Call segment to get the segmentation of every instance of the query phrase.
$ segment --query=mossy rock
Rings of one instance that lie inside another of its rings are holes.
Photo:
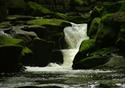
[[[117,52],[117,49],[113,47],[107,47],[109,48],[96,49],[90,52],[85,52],[87,53],[83,52],[79,52],[76,56],[73,62],[73,68],[76,69],[92,69],[90,68],[94,69],[92,68],[98,68],[98,66],[102,66],[108,62],[112,56],[112,53]],[[102,69],[104,68],[99,68]]]
[[[108,48],[104,48],[98,49],[90,54],[90,56],[95,56],[96,55],[109,57],[112,55],[110,54],[117,51],[117,49],[113,47],[106,47]]]
[[[7,16],[6,20],[9,21],[26,21],[35,19],[35,17],[31,16],[19,15],[10,15],[8,16]]]
[[[88,36],[89,34],[90,38],[94,39],[96,36],[98,30],[101,22],[101,18],[97,17],[96,19],[95,17],[91,23],[90,27],[88,31]]]
[[[90,56],[92,57],[88,57],[81,60],[76,63],[73,64],[73,68],[76,69],[93,69],[100,65],[102,65],[109,61],[109,58],[101,56]]]
[[[79,52],[88,52],[93,49],[91,48],[94,48],[95,44],[95,40],[93,39],[88,39],[90,40],[85,40],[81,43],[80,47]]]
[[[112,54],[112,57],[110,57],[110,60],[106,63],[104,65],[97,67],[100,68],[106,69],[117,70],[124,70],[125,68],[125,57],[123,56],[118,55],[116,54]]]
[[[1,58],[0,65],[0,72],[17,72],[21,70],[23,65],[21,61],[21,54],[23,47],[22,46],[12,45],[2,45],[4,46],[0,46],[0,54]]]
[[[118,34],[119,33],[121,24],[124,24],[124,20],[125,22],[124,17],[125,17],[124,14],[125,13],[119,12],[112,14],[107,14],[102,17],[101,23],[99,27],[99,29],[96,36],[96,45],[98,45],[98,47],[105,47],[109,46],[114,45],[117,38]]]
[[[32,27],[25,28],[24,30],[34,31],[38,36],[40,38],[48,41],[52,41],[55,42],[55,48],[58,48],[59,50],[60,46],[60,39],[64,37],[63,30],[65,27],[71,25],[70,23],[64,20],[58,19],[38,19],[34,20],[28,21],[28,23],[31,27],[32,25]],[[37,25],[36,27],[34,26]],[[49,36],[46,36],[47,35]]]
[[[52,58],[52,51],[54,46],[52,42],[47,41],[40,39],[34,39],[31,46],[30,46],[32,51],[32,55],[31,58],[28,58],[24,61],[25,65],[34,66],[46,66],[49,62],[50,64],[50,62]]]
[[[42,5],[35,2],[29,1],[28,4],[30,11],[32,15],[39,16],[47,14],[52,14],[53,12],[47,8],[43,6]]]
[[[52,18],[54,19],[37,19],[28,21],[27,24],[32,25],[42,25],[40,26],[45,25],[55,25],[59,26],[60,25],[64,22],[66,23],[67,21],[60,19]]]
[[[93,51],[95,50],[95,40],[91,39],[87,40],[84,40],[81,44],[79,50],[79,51],[76,55],[74,59],[73,63],[77,63],[78,62],[82,59],[87,57],[87,55],[88,55]]]
[[[0,36],[0,45],[23,45],[23,41],[20,39],[11,38],[6,36]]]

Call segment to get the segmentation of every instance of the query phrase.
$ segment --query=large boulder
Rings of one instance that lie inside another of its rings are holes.
[[[74,65],[82,59],[85,58],[94,50],[95,46],[95,40],[91,39],[89,40],[84,40],[81,44],[79,50],[79,51],[76,55],[73,62]]]
[[[123,22],[124,24],[124,13],[122,12],[116,12],[118,13],[111,14],[107,14],[102,17],[101,23],[98,30],[96,37],[96,45],[99,47],[106,47],[114,45],[117,38],[118,34],[120,30],[120,26]]]
[[[93,39],[94,38],[96,38],[96,35],[100,25],[101,19],[102,18],[96,17],[98,18],[94,18],[91,23],[90,27],[88,31],[88,36]]]
[[[63,39],[64,36],[63,31],[63,30],[65,27],[70,25],[70,23],[64,20],[58,19],[34,19],[36,20],[31,20],[26,23],[29,25],[22,30],[29,31],[33,31],[37,34],[39,38],[49,41],[51,41],[55,43],[55,47],[56,49],[60,49],[62,45],[63,44],[65,43],[60,43],[61,39]]]
[[[109,59],[107,57],[99,56],[93,56],[85,58],[74,64],[73,63],[73,68],[76,69],[92,69],[93,67],[93,69],[100,65],[102,65],[106,63]]]
[[[111,56],[109,61],[103,65],[102,65],[97,68],[109,69],[113,70],[112,69],[120,70],[125,69],[125,57],[117,54],[115,53],[113,53],[112,56]]]
[[[35,66],[46,66],[49,62],[50,64],[50,62],[52,58],[53,43],[51,42],[46,41],[41,39],[34,39],[31,45],[32,55],[31,57],[26,59],[24,63],[26,64],[24,65]]]
[[[0,72],[17,72],[21,70],[23,65],[21,61],[21,54],[23,47],[19,46],[11,45],[5,46],[7,45],[2,45],[4,46],[0,46],[0,58],[1,56],[0,61]]]
[[[41,4],[40,4],[36,2],[35,2],[30,1],[27,3],[29,11],[31,14],[29,15],[41,16],[42,15],[53,14],[53,12],[46,7]]]
[[[98,66],[103,66],[105,64],[110,60],[111,56],[112,53],[115,52],[115,49],[111,47],[109,48],[105,48],[96,50],[90,53],[85,57],[85,56],[82,58],[78,60],[73,63],[73,68],[76,69],[94,69],[100,67]],[[101,69],[103,69],[102,67]]]

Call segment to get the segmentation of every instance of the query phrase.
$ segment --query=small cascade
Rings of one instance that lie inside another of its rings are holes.
[[[68,45],[68,48],[66,49],[59,50],[62,52],[63,56],[63,64],[61,65],[54,63],[47,64],[49,65],[45,67],[27,67],[27,71],[33,71],[31,70],[36,71],[61,71],[72,70],[73,61],[75,56],[79,50],[79,48],[83,40],[86,40],[90,38],[87,36],[87,24],[79,24],[71,23],[71,26],[64,28],[64,30],[65,40]]]
[[[64,28],[64,30],[65,40],[68,45],[68,49],[65,49],[61,50],[63,55],[63,61],[64,61],[62,65],[61,66],[65,68],[71,68],[73,63],[74,58],[77,53],[79,50],[79,48],[83,40],[86,40],[90,38],[87,36],[87,24],[79,24],[71,23],[72,26],[71,26]]]

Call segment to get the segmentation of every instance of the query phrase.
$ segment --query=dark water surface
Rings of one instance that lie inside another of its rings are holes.
[[[124,72],[118,72],[112,71],[114,72],[108,71],[90,70],[62,70],[50,71],[46,70],[42,71],[38,70],[29,70],[31,71],[26,71],[26,72],[20,75],[15,76],[11,77],[0,77],[0,88],[125,88],[125,76]]]

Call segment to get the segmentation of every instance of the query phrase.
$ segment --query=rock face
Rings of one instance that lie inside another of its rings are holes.
[[[92,40],[86,40],[89,41],[89,42],[83,41],[83,43],[81,45],[80,50],[76,56],[74,60],[73,68],[76,69],[84,69],[97,68],[115,69],[124,68],[124,64],[123,65],[122,61],[124,62],[125,58],[124,60],[124,35],[123,37],[124,31],[124,27],[123,25],[125,24],[124,15],[125,13],[120,11],[112,14],[106,14],[100,18],[95,18],[92,22],[89,30],[88,33],[91,36],[89,37],[95,41],[92,44],[90,41]],[[114,54],[115,54],[115,56],[111,55]],[[117,64],[119,63],[120,65]]]

